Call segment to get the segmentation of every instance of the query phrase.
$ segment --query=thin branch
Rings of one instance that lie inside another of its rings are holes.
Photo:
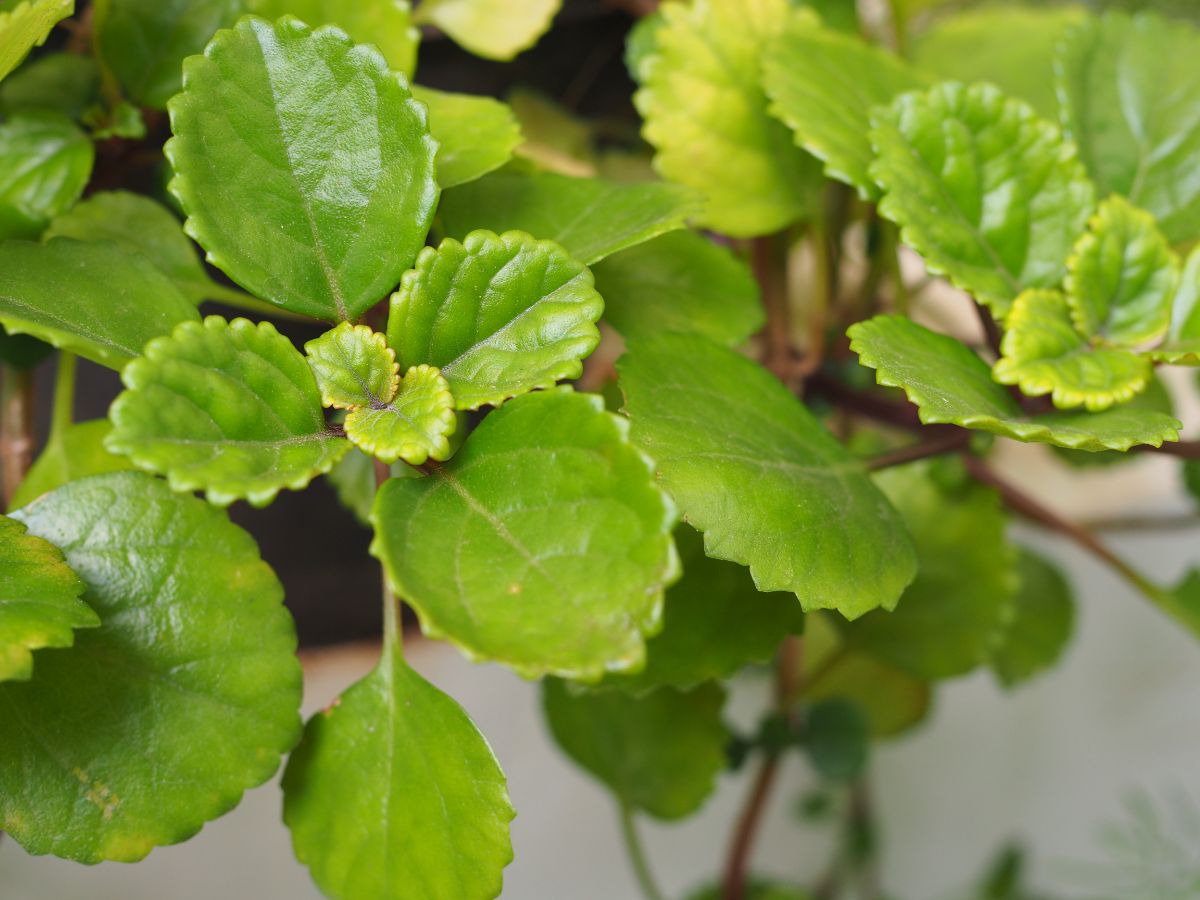
[[[867,469],[874,471],[905,464],[933,457],[961,451],[967,447],[970,437],[969,433],[962,429],[955,428],[941,433],[927,441],[913,444],[876,456],[867,461]]]
[[[1002,332],[990,310],[977,301],[975,305],[987,344],[998,359],[1001,355]]]
[[[1159,447],[1145,445],[1133,448],[1140,452],[1150,452],[1173,456],[1185,459],[1196,460],[1200,459],[1200,441],[1180,441],[1176,442],[1165,442]]]
[[[639,885],[646,900],[665,900],[665,895],[658,886],[651,871],[645,851],[636,828],[633,811],[627,802],[621,801],[619,808],[619,818],[622,835],[628,857]]]
[[[399,599],[392,590],[388,580],[386,569],[381,562],[381,595],[383,610],[383,655],[385,659],[401,659],[403,654],[403,639],[402,616]],[[377,491],[391,476],[390,466],[375,458],[372,463]]]
[[[727,860],[722,887],[722,900],[745,900],[751,851],[772,789],[778,773],[779,755],[772,753],[762,760],[746,802],[737,824]]]
[[[4,508],[8,509],[17,490],[32,462],[34,446],[34,378],[31,370],[5,365],[0,368],[0,482],[2,482]]]
[[[1200,516],[1196,513],[1185,513],[1174,515],[1125,516],[1096,518],[1079,522],[1080,526],[1092,531],[1144,531],[1178,531],[1194,529],[1200,527]]]
[[[824,398],[852,413],[901,429],[926,433],[932,427],[921,424],[917,408],[908,402],[898,402],[890,400],[873,391],[865,391],[851,387],[840,380],[823,372],[819,371],[811,374],[805,382],[806,390]]]

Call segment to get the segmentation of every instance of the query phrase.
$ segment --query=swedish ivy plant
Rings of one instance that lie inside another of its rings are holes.
[[[693,900],[881,900],[866,771],[872,745],[920,726],[939,682],[984,668],[1010,689],[1054,666],[1072,637],[1076,601],[1056,565],[1012,537],[1016,517],[1074,539],[1182,628],[1200,637],[1200,573],[1171,584],[1123,559],[993,459],[1010,442],[1050,444],[1063,465],[1116,464],[1148,451],[1180,456],[1195,488],[1200,447],[1185,440],[1161,374],[1200,362],[1200,180],[1200,32],[1180,19],[1040,5],[953,10],[936,1],[700,0],[613,4],[636,16],[625,51],[639,123],[619,136],[531,94],[500,100],[414,85],[422,39],[449,39],[476,56],[505,61],[538,42],[560,8],[558,0],[171,0],[0,0],[0,357],[4,372],[0,455],[7,516],[0,517],[0,829],[29,852],[89,863],[135,860],[193,835],[282,768],[283,822],[320,891],[339,899],[485,900],[501,894],[515,812],[502,765],[462,707],[404,662],[404,640],[436,639],[541,683],[548,731],[567,756],[612,791],[638,880],[650,900],[665,898],[637,839],[636,816],[677,821],[700,810],[727,769],[755,773],[723,863],[697,854]],[[305,724],[299,718],[302,672],[280,581],[225,509],[239,501],[261,507],[324,476],[374,536],[370,551],[384,569],[384,632],[376,668]],[[820,787],[806,814],[839,820],[830,870],[791,884],[755,876],[753,842],[781,760],[803,753]],[[73,421],[78,360],[117,371],[123,388],[104,419]],[[727,725],[728,683],[770,668],[775,700],[755,730]],[[48,441],[33,460],[33,366],[58,353]],[[1014,857],[1004,857],[970,897],[1031,898]],[[402,629],[402,603],[420,628]]]

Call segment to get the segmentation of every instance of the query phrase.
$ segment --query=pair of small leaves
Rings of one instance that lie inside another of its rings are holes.
[[[32,111],[17,114],[0,124],[0,239],[15,238],[34,239],[40,236],[51,219],[68,209],[81,195],[91,175],[94,157],[93,144],[82,131],[64,115],[50,112]]]
[[[0,80],[4,78],[18,66],[31,49],[44,43],[53,27],[74,12],[75,0],[18,0],[14,4],[5,6],[0,12]]]

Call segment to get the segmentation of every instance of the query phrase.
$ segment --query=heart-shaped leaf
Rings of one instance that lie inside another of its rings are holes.
[[[392,70],[401,73],[410,80],[416,67],[420,33],[414,24],[410,0],[247,0],[243,0],[248,12],[273,20],[285,15],[292,15],[314,28],[331,24],[345,31],[356,43],[371,44],[378,48]]]
[[[67,209],[79,198],[91,175],[94,155],[91,140],[64,115],[46,112],[28,112],[19,114],[0,124],[0,238],[37,238],[52,218]]]
[[[525,0],[517,4],[500,0],[423,0],[417,11],[417,22],[433,25],[448,35],[457,43],[478,56],[498,60],[510,60],[522,51],[533,46],[548,29],[563,0]]]
[[[53,27],[60,21],[74,13],[74,0],[17,0],[16,4],[0,10],[0,80],[6,77],[25,57],[29,50],[44,43]]]
[[[71,424],[60,432],[53,432],[12,498],[11,507],[17,509],[26,506],[41,496],[72,481],[85,477],[132,469],[132,463],[126,458],[112,454],[105,449],[104,442],[111,430],[111,425],[106,418]]]
[[[344,409],[387,403],[395,396],[400,382],[399,369],[394,353],[388,345],[384,334],[372,331],[368,326],[343,323],[306,344],[305,349],[309,365],[312,369],[325,406]]]
[[[414,466],[422,465],[429,459],[440,461],[448,459],[452,451],[449,439],[457,427],[454,402],[448,383],[436,368],[426,365],[411,367],[405,374],[394,397],[386,402],[354,409],[346,417],[344,426],[348,439],[366,453],[388,464],[400,459]]]
[[[430,132],[438,144],[437,161],[438,182],[442,188],[448,188],[475,180],[507,163],[522,140],[521,129],[512,111],[506,104],[489,97],[445,92],[414,85],[413,96],[427,107]]]
[[[991,653],[990,666],[1003,686],[1010,687],[1027,680],[1055,663],[1062,654],[1074,628],[1075,606],[1070,586],[1058,568],[1039,555],[1021,547],[1016,568],[1021,583],[1014,599],[1015,615],[1003,634],[1002,643]]]

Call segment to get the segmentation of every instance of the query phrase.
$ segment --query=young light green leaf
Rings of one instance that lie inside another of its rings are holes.
[[[59,433],[52,435],[12,497],[11,508],[17,509],[27,506],[39,497],[70,482],[86,477],[131,469],[133,464],[126,458],[109,453],[104,447],[104,441],[111,430],[111,425],[106,418],[72,424]]]
[[[344,425],[347,436],[360,450],[388,464],[400,459],[414,466],[422,465],[429,459],[440,461],[448,459],[452,451],[449,439],[457,427],[454,402],[448,383],[437,368],[422,364],[411,368],[406,372],[394,397],[385,403],[373,404],[352,410],[347,416]]]
[[[868,170],[875,155],[869,139],[871,108],[889,104],[898,94],[925,86],[926,80],[897,56],[863,42],[859,37],[820,27],[806,17],[793,17],[780,35],[767,46],[763,60],[763,82],[771,103],[770,112],[791,127],[797,144],[822,161],[827,175],[853,186],[864,199],[876,199],[879,191]]]
[[[71,206],[79,198],[91,175],[94,153],[92,145],[85,134],[62,114],[47,112],[29,112],[16,115],[0,124],[0,238],[37,238],[51,219]]]
[[[768,100],[761,85],[762,49],[781,32],[790,19],[812,16],[810,12],[794,10],[788,0],[697,0],[693,4],[671,3],[661,6],[665,24],[655,33],[655,52],[644,64],[645,79],[634,100],[644,119],[643,135],[656,150],[655,165],[664,178],[696,189],[709,201],[698,223],[739,238],[774,232],[810,214],[821,178],[817,162],[795,146],[790,130],[768,112]]]
[[[306,343],[305,350],[308,362],[314,373],[324,406],[345,409],[388,403],[395,397],[400,383],[399,366],[385,336],[364,325],[354,325],[345,321],[320,337]]]
[[[114,428],[104,443],[109,451],[127,456],[139,467],[166,476],[176,491],[204,490],[211,503],[223,506],[242,498],[259,507],[270,503],[282,488],[303,489],[316,475],[329,472],[351,444],[326,428],[318,386],[304,357],[270,324],[208,316],[203,323],[188,322],[146,346],[144,354],[121,373],[126,388],[109,411]]]
[[[496,60],[510,60],[522,51],[532,47],[549,28],[563,0],[525,0],[518,4],[500,0],[423,0],[416,13],[418,23],[434,25],[475,55]]]
[[[1101,18],[1088,18],[1067,33],[1056,60],[1057,84],[1064,130],[1080,147],[1080,155],[1102,194],[1119,193],[1135,205],[1151,212],[1172,244],[1200,238],[1200,182],[1194,175],[1200,168],[1200,70],[1191,62],[1200,56],[1200,33],[1190,24],[1143,14],[1133,17],[1112,11]]]
[[[655,460],[661,482],[679,505],[687,522],[704,533],[707,555],[747,565],[759,590],[795,592],[805,610],[833,608],[852,619],[875,607],[892,608],[915,573],[915,556],[902,520],[870,480],[866,472],[787,389],[763,369],[733,351],[694,336],[666,335],[633,343],[617,365],[636,444]]]
[[[139,354],[150,339],[168,333],[180,322],[199,319],[194,306],[144,257],[128,254],[112,242],[86,243],[57,238],[44,244],[10,241],[0,242],[0,322],[11,333],[28,334],[117,370]],[[64,309],[64,298],[70,298],[69,309]]]
[[[506,100],[519,123],[523,139],[515,151],[516,156],[531,163],[532,167],[519,165],[512,167],[514,172],[528,169],[578,178],[592,178],[598,174],[599,162],[596,146],[595,125],[544,93],[535,89],[518,86],[507,92]],[[652,169],[647,177],[639,180],[650,180],[653,176]]]
[[[13,6],[0,8],[0,80],[4,78],[18,66],[32,47],[43,44],[53,27],[61,20],[73,14],[75,5],[74,0],[19,0]]]
[[[627,34],[625,43],[624,60],[630,77],[639,85],[645,82],[648,61],[657,53],[657,33],[666,24],[661,8],[655,8],[654,11],[637,19],[630,28]]]
[[[1100,411],[1131,399],[1147,387],[1154,372],[1147,358],[1125,349],[1093,346],[1073,322],[1068,298],[1058,291],[1035,289],[1025,291],[1016,298],[1007,318],[1001,357],[992,369],[995,379],[1002,384],[1015,384],[1028,396],[1051,394],[1054,405],[1063,409],[1084,406],[1091,411]]]
[[[696,194],[676,185],[660,183],[621,184],[592,178],[573,178],[551,173],[517,174],[501,172],[446,192],[438,214],[447,236],[463,239],[472,230],[485,229],[499,233],[510,230],[525,231],[543,240],[553,240],[586,265],[591,265],[612,254],[683,226],[687,218],[698,210]]]
[[[247,11],[271,20],[290,14],[314,28],[331,24],[345,31],[355,43],[374,45],[381,52],[389,67],[411,80],[416,67],[420,33],[413,23],[410,0],[248,0]]]
[[[219,32],[203,55],[190,58],[184,68],[184,90],[169,105],[174,136],[165,149],[176,173],[170,187],[188,215],[187,232],[208,251],[208,259],[253,294],[289,310],[332,321],[355,319],[393,288],[423,245],[438,196],[434,165],[436,145],[428,132],[423,107],[412,98],[403,76],[390,72],[378,50],[356,44],[334,27],[314,31],[289,16],[275,23],[246,16],[231,30]]]
[[[428,900],[484,900],[500,895],[503,869],[513,858],[508,826],[514,815],[502,770],[486,741],[460,706],[408,667],[397,654],[387,653],[376,669],[308,723],[302,743],[293,754],[283,778],[284,820],[291,831],[296,857],[310,868],[314,881],[327,895],[344,900],[370,900],[415,891]]]
[[[729,250],[690,230],[665,234],[643,244],[627,249],[593,265],[596,287],[605,301],[605,320],[627,338],[649,337],[662,332],[696,333],[720,344],[739,345],[763,326],[764,316],[757,285],[746,265]]]
[[[31,854],[50,853],[85,863],[140,860],[155,847],[185,840],[238,803],[244,791],[269,779],[300,734],[301,670],[295,656],[296,630],[282,603],[283,590],[249,535],[229,522],[225,514],[192,497],[173,493],[165,483],[142,473],[126,472],[83,479],[63,487],[16,514],[34,534],[57,545],[86,586],[86,599],[102,620],[99,628],[78,633],[73,649],[40,652],[34,680],[0,685],[5,727],[0,733],[0,825]]]
[[[0,85],[0,112],[7,116],[15,113],[40,110],[57,112],[77,121],[86,110],[98,100],[100,76],[95,61],[90,57],[68,52],[45,53],[29,61]]]
[[[600,342],[596,323],[604,308],[589,270],[552,241],[536,241],[525,233],[476,231],[467,235],[462,244],[449,237],[436,248],[424,249],[392,298],[387,337],[403,369],[424,363],[437,366],[450,385],[457,409],[475,409],[580,375],[583,360]]]
[[[1172,416],[1154,410],[1121,406],[1100,413],[1063,412],[1033,417],[1026,416],[1006,390],[994,381],[986,363],[958,340],[931,331],[902,316],[878,316],[850,327],[851,349],[859,355],[861,364],[876,370],[877,383],[903,389],[911,402],[917,406],[923,424],[947,423],[989,432],[1022,441],[1048,443],[1071,449],[1092,451],[1109,450],[1126,451],[1137,444],[1160,446],[1165,441],[1178,441],[1181,423]]]
[[[725,698],[724,688],[711,682],[686,693],[665,686],[639,698],[617,691],[586,691],[554,678],[543,683],[543,709],[555,741],[574,761],[607,786],[624,805],[666,820],[681,819],[698,810],[714,790],[716,778],[726,765],[725,748],[730,737],[721,716]]]
[[[1055,287],[1062,281],[1071,244],[1084,227],[1094,204],[1094,191],[1075,152],[1054,126],[1039,119],[1028,105],[1005,97],[993,86],[944,83],[922,93],[909,93],[873,113],[871,140],[879,155],[870,171],[884,192],[879,212],[902,227],[903,240],[923,256],[930,271],[945,276],[1003,318],[1016,294],[1028,287]]]
[[[377,535],[371,551],[383,561],[391,585],[417,612],[427,635],[449,638],[474,658],[499,660],[530,678],[547,673],[586,679],[641,666],[646,635],[660,626],[663,591],[678,576],[678,561],[670,535],[675,509],[654,482],[650,463],[627,442],[623,421],[604,411],[599,397],[562,389],[519,396],[485,418],[453,459],[421,479],[390,479],[379,492],[372,517]]]
[[[1015,616],[1004,633],[1000,644],[991,655],[990,666],[1003,686],[1011,687],[1030,678],[1053,665],[1063,652],[1074,628],[1075,606],[1070,586],[1058,568],[1039,555],[1020,547],[1017,568],[1020,584],[1015,599]]]
[[[74,629],[99,627],[100,619],[80,597],[85,586],[66,563],[60,550],[52,544],[26,532],[26,526],[14,519],[0,515],[0,683],[9,680],[28,680],[33,672],[33,651],[48,647],[70,647],[75,640]]]
[[[438,144],[436,163],[439,185],[445,189],[475,180],[507,163],[522,140],[521,129],[511,109],[505,104],[490,97],[445,92],[414,85],[413,96],[427,107],[430,132]]]
[[[1103,202],[1089,222],[1087,233],[1079,239],[1068,262],[1065,288],[1072,318],[1082,334],[1119,345],[1133,346],[1161,338],[1169,328],[1172,303],[1180,279],[1179,262],[1150,214],[1134,207],[1118,195]]]
[[[1154,360],[1176,365],[1200,365],[1200,246],[1191,252],[1182,270],[1172,307],[1171,320],[1166,337],[1160,346],[1147,352]]]

